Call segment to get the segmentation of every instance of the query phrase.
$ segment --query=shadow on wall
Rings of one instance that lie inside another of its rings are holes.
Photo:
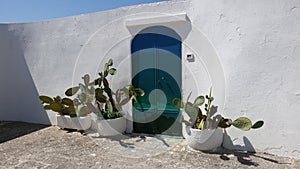
[[[225,147],[230,147],[230,149],[237,150],[247,151],[253,153],[255,153],[256,152],[254,147],[248,138],[244,136],[243,138],[244,146],[239,145],[235,145],[233,144],[233,140],[231,138],[227,133],[225,129],[224,136],[224,143],[222,143],[228,145]]]
[[[19,42],[19,37],[16,36],[14,31],[8,31],[8,25],[0,25],[0,79],[0,121],[19,121],[36,123],[45,124],[50,124],[50,121],[46,112],[43,108],[41,103],[38,97],[38,93],[30,73],[24,57],[24,52],[22,47]]]

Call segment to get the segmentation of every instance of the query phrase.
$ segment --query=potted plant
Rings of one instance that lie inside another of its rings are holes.
[[[98,132],[100,136],[112,136],[117,135],[123,133],[126,129],[126,119],[122,110],[122,106],[126,104],[132,100],[137,101],[137,95],[144,95],[144,91],[131,85],[128,85],[120,89],[115,92],[112,91],[109,85],[107,78],[110,75],[116,75],[116,69],[110,67],[113,65],[113,61],[111,58],[105,65],[103,71],[99,73],[99,78],[95,79],[92,83],[89,83],[89,76],[85,75],[86,78],[84,78],[87,85],[90,85],[94,91],[93,93],[89,90],[85,90],[87,93],[94,94],[94,100],[89,100],[85,104],[87,110],[92,112],[96,115],[96,119],[94,119],[94,124],[92,128],[95,128]],[[66,93],[67,96],[71,96],[77,93],[80,88],[84,90],[84,85],[69,88]]]
[[[63,129],[70,129],[85,130],[89,129],[91,125],[91,120],[90,116],[87,116],[88,112],[78,111],[77,112],[74,103],[74,101],[68,98],[62,98],[59,96],[52,98],[51,97],[43,95],[39,97],[42,102],[44,105],[44,109],[47,110],[51,110],[58,113],[57,116],[57,126],[58,126]]]
[[[122,106],[126,104],[130,101],[132,100],[137,101],[136,95],[144,95],[144,91],[138,88],[134,88],[132,85],[128,85],[123,88],[116,91],[114,97],[112,96],[114,95],[108,96],[110,95],[106,93],[108,95],[106,100],[105,97],[101,96],[103,98],[99,98],[97,99],[97,103],[99,110],[100,110],[98,115],[97,116],[98,118],[96,122],[97,124],[97,130],[100,136],[112,136],[116,135],[121,134],[126,130],[126,118],[123,116],[125,115],[122,109]],[[110,101],[112,100],[113,102]]]
[[[92,112],[96,112],[92,103],[95,102],[95,90],[93,86],[90,82],[90,76],[86,74],[83,78],[84,83],[79,83],[79,85],[75,87],[67,89],[64,93],[68,96],[73,96],[79,91],[75,99],[65,98],[61,99],[60,95],[52,99],[47,96],[40,96],[41,101],[44,105],[44,109],[54,111],[58,113],[57,118],[57,125],[61,128],[73,129],[82,130],[88,130],[91,126],[91,117],[89,116]]]
[[[233,126],[242,130],[247,131],[251,129],[256,129],[262,127],[264,123],[263,121],[258,121],[253,124],[249,118],[245,117],[240,117],[235,120],[225,118],[220,115],[214,116],[217,111],[217,107],[212,105],[214,99],[212,96],[212,89],[210,89],[209,95],[203,96],[199,96],[195,99],[193,103],[188,101],[192,93],[188,97],[186,103],[177,98],[173,100],[173,104],[178,108],[182,109],[188,115],[189,119],[181,118],[183,123],[183,137],[185,137],[188,145],[192,148],[205,151],[208,150],[212,150],[218,147],[222,144],[223,140],[223,129],[228,127]],[[201,109],[204,104],[205,113]]]

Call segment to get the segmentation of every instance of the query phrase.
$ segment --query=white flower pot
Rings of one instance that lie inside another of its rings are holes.
[[[223,141],[223,130],[222,128],[210,129],[201,130],[197,129],[194,129],[188,126],[183,126],[183,127],[186,133],[183,133],[183,135],[186,139],[187,144],[192,148],[198,150],[206,151],[208,150],[212,150],[220,146],[222,146],[221,145]]]
[[[122,117],[118,117],[120,118],[113,119],[97,120],[97,130],[100,136],[112,136],[119,135],[124,133],[126,129],[126,118]]]
[[[187,127],[185,123],[182,123],[182,132],[183,138],[189,137],[188,136],[188,135],[190,132],[190,127]]]
[[[91,126],[91,120],[90,116],[78,117],[71,117],[66,115],[62,116],[61,115],[57,115],[57,126],[64,129],[70,129],[85,130],[89,129]]]

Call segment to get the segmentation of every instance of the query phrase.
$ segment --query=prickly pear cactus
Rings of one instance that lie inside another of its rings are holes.
[[[185,121],[181,116],[182,122],[186,123],[186,125],[192,126],[193,128],[204,129],[212,127],[210,126],[216,127],[227,128],[231,126],[233,126],[244,131],[247,131],[251,129],[256,129],[260,128],[264,125],[264,121],[258,121],[254,124],[252,126],[252,123],[250,119],[246,117],[240,117],[233,121],[230,119],[225,118],[220,115],[213,116],[216,111],[216,107],[211,104],[215,100],[212,96],[212,89],[211,87],[209,94],[210,95],[203,96],[199,96],[194,100],[194,104],[188,101],[191,95],[191,93],[190,93],[186,102],[186,103],[177,98],[173,99],[173,104],[174,106],[183,110],[187,113],[190,118],[190,121]],[[204,103],[204,109],[206,113],[202,115],[201,107]],[[204,102],[207,101],[206,103]]]
[[[43,105],[45,110],[51,110],[55,112],[56,112],[61,115],[65,115],[76,116],[73,100],[72,100],[68,98],[63,98],[63,99],[59,96],[54,97],[53,99],[50,97],[42,95],[42,96],[39,97],[42,102]]]
[[[239,117],[238,119],[234,120],[231,124],[235,127],[240,129],[246,131],[250,130],[252,126],[252,123],[250,119],[246,117]]]
[[[53,98],[46,96],[40,96],[40,99],[44,105],[45,110],[52,110],[62,115],[80,116],[84,116],[92,112],[93,112],[105,118],[116,118],[121,116],[122,106],[129,102],[131,100],[138,103],[138,96],[142,96],[145,94],[143,90],[135,87],[131,85],[127,85],[123,88],[119,90],[115,93],[111,90],[107,77],[110,75],[115,75],[117,71],[115,68],[112,68],[113,64],[113,60],[109,58],[109,61],[105,64],[102,72],[99,72],[99,77],[92,81],[89,75],[87,74],[82,77],[84,83],[79,83],[78,86],[72,87],[66,90],[65,93],[66,96],[75,96],[77,97],[73,100],[66,98],[62,98],[58,96]],[[196,103],[199,104],[199,101]]]

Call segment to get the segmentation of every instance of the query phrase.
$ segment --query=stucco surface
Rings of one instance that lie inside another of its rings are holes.
[[[234,118],[241,116],[248,116],[254,120],[264,119],[266,125],[261,129],[256,131],[244,132],[234,129],[229,129],[228,132],[233,142],[233,146],[225,142],[225,146],[229,148],[243,148],[244,144],[250,145],[244,141],[248,138],[250,143],[261,150],[278,154],[286,155],[299,156],[300,138],[298,130],[300,126],[299,120],[300,102],[299,92],[300,90],[300,81],[298,77],[300,62],[299,53],[300,48],[299,44],[300,28],[299,17],[300,19],[299,1],[208,1],[195,1],[191,1],[189,13],[188,14],[193,22],[209,39],[216,49],[224,71],[226,91],[225,98],[224,115]]]
[[[206,94],[210,86],[214,87],[215,102],[219,107],[218,111],[227,117],[236,118],[240,116],[247,116],[254,120],[264,119],[266,126],[256,131],[244,132],[231,128],[226,132],[229,136],[225,138],[224,146],[233,149],[244,149],[261,151],[300,158],[299,112],[300,108],[300,81],[298,77],[300,73],[300,58],[296,56],[300,51],[300,21],[300,2],[296,0],[254,1],[233,1],[185,0],[187,1],[172,1],[127,7],[96,13],[33,23],[0,25],[0,76],[1,80],[0,89],[0,120],[26,121],[47,124],[56,124],[55,113],[43,111],[37,96],[41,94],[52,95],[62,95],[67,88],[78,83],[86,72],[95,76],[108,58],[113,58],[120,72],[112,79],[112,89],[117,89],[130,82],[131,78],[130,70],[130,44],[132,37],[130,30],[126,27],[126,20],[131,19],[185,13],[191,22],[188,33],[183,41],[183,57],[182,63],[183,71],[183,99],[193,90],[191,98],[195,98],[198,94]],[[184,57],[188,53],[195,53],[195,62],[189,62]],[[164,23],[179,31],[185,29],[169,23]],[[131,107],[124,108],[130,113]]]

